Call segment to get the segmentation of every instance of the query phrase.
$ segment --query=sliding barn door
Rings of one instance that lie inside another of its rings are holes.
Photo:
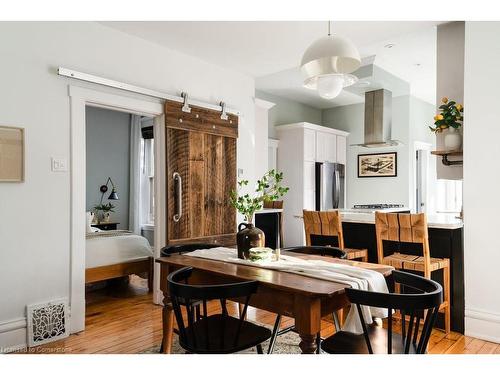
[[[234,245],[236,238],[236,210],[229,205],[229,192],[236,187],[236,143],[238,132],[238,117],[229,115],[228,121],[220,119],[220,112],[191,106],[191,113],[182,112],[182,103],[166,101],[167,185],[167,236],[169,245],[193,242],[219,243],[225,245]]]

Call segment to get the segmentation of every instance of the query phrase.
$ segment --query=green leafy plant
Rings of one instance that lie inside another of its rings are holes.
[[[253,197],[249,193],[241,195],[240,193],[242,188],[249,184],[249,180],[242,180],[238,181],[238,189],[230,191],[230,202],[232,206],[236,208],[238,212],[245,216],[245,220],[250,223],[252,222],[255,211],[262,209],[264,201],[274,201],[285,195],[289,190],[289,188],[282,186],[283,174],[272,169],[265,174],[262,178],[258,180]]]
[[[108,203],[106,204],[101,204],[94,206],[94,211],[99,212],[104,212],[102,213],[110,212],[114,212],[115,207],[112,203]]]
[[[434,126],[428,126],[432,132],[439,133],[446,129],[451,127],[457,129],[462,126],[463,118],[463,107],[461,104],[457,104],[452,100],[450,101],[445,97],[441,99],[443,104],[439,108],[441,112],[434,117]]]

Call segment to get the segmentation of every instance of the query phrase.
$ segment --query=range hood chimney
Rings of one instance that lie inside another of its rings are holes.
[[[398,146],[398,145],[403,144],[399,141],[391,139],[392,115],[392,94],[389,90],[381,89],[365,93],[365,109],[364,132],[364,144],[352,145],[370,148]]]

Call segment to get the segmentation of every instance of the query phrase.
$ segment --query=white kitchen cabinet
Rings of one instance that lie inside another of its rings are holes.
[[[347,138],[343,136],[337,136],[336,139],[336,162],[342,164],[346,165],[347,153]]]
[[[278,168],[284,175],[283,185],[291,188],[284,198],[283,216],[284,226],[284,246],[299,246],[305,244],[305,240],[302,216],[304,209],[315,210],[315,176],[316,162],[340,162],[345,164],[346,158],[346,142],[347,132],[308,123],[298,123],[294,124],[276,126],[279,141],[278,154]]]
[[[316,162],[330,162],[334,163],[337,162],[337,135],[328,132],[318,131],[316,133]]]
[[[316,155],[316,134],[313,130],[305,129],[304,128],[303,137],[303,144],[304,146],[303,159],[309,161],[315,161]]]

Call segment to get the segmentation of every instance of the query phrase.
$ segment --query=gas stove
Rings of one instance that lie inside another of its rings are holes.
[[[385,209],[398,208],[402,208],[405,206],[401,204],[364,204],[362,205],[355,205],[354,204],[353,209]]]

